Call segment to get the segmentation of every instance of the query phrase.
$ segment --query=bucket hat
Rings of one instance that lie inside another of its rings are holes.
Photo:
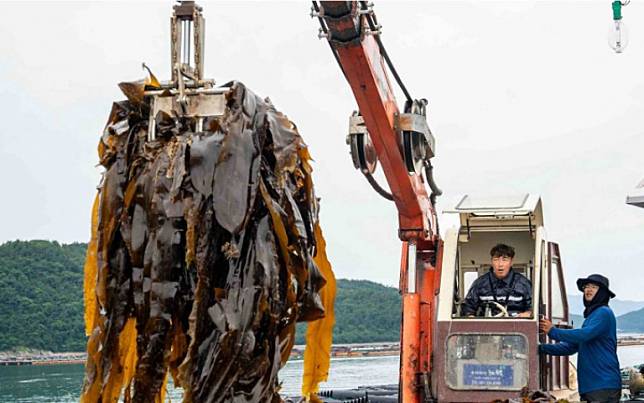
[[[591,283],[605,288],[609,293],[611,298],[614,298],[616,296],[609,288],[609,280],[602,275],[598,274],[593,274],[585,278],[579,278],[576,283],[579,290],[583,292],[583,289],[586,284]]]

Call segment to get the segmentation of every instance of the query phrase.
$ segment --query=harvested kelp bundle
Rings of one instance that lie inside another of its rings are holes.
[[[157,110],[151,105],[143,82],[120,85],[129,100],[115,103],[98,147],[100,163],[105,169],[93,210],[92,235],[85,267],[86,332],[89,337],[87,365],[81,400],[87,402],[113,402],[121,398],[128,402],[162,402],[169,373],[176,385],[184,389],[184,402],[280,402],[277,372],[288,358],[293,345],[296,321],[319,321],[307,331],[307,353],[317,361],[308,365],[305,393],[317,390],[317,383],[326,377],[333,319],[332,306],[336,283],[326,256],[318,216],[319,206],[313,190],[309,152],[292,121],[239,83],[230,83],[225,90],[225,108],[221,117],[203,119]]]

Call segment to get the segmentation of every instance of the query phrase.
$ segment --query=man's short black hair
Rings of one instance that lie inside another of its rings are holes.
[[[514,258],[515,254],[515,252],[514,248],[505,244],[497,244],[491,249],[490,254],[492,258],[497,257],[505,257]]]

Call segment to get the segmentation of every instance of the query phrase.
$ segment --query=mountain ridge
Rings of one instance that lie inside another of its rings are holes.
[[[0,327],[0,351],[25,348],[55,351],[84,351],[86,340],[84,335],[82,286],[83,280],[83,266],[87,244],[82,243],[62,244],[55,241],[34,240],[30,241],[12,241],[0,245]],[[340,279],[337,286],[336,311],[336,326],[334,330],[334,343],[359,343],[399,341],[401,298],[397,289],[367,280],[354,280]],[[644,308],[618,316],[618,328],[624,332],[644,333]],[[296,344],[304,343],[305,322],[297,325]],[[575,327],[581,326],[583,319],[570,305]],[[573,296],[569,300],[576,298],[581,303],[581,295]]]
[[[622,300],[617,297],[612,299],[611,299],[609,304],[616,316],[621,316],[630,312],[636,311],[644,308],[644,301]],[[583,295],[578,291],[568,291],[568,296],[569,312],[579,315],[582,315],[584,310],[583,301]]]

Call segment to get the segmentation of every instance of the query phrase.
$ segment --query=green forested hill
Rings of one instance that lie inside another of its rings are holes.
[[[397,289],[369,281],[363,280],[346,280],[340,279],[337,283],[337,292],[335,306],[336,324],[334,330],[333,343],[342,343],[394,341],[399,340],[400,317],[401,307],[401,298]],[[297,333],[296,344],[304,344],[304,338],[305,324],[299,324]]]
[[[401,298],[397,289],[365,280],[339,280],[336,301],[336,326],[334,330],[334,342],[343,343],[363,342],[367,340],[371,342],[388,341],[395,341],[399,339],[401,308]]]
[[[620,331],[624,332],[643,333],[644,331],[644,308],[643,308],[636,311],[630,312],[620,316],[617,319],[617,326]]]
[[[83,317],[82,284],[82,269],[86,248],[85,244],[60,245],[56,242],[42,241],[15,241],[0,245],[0,351],[21,347],[26,347],[56,351],[83,351],[85,347]]]
[[[23,347],[55,351],[85,351],[82,288],[83,277],[82,270],[87,244],[60,245],[56,242],[42,241],[15,241],[0,245],[0,352]],[[399,337],[400,298],[396,289],[368,281],[339,280],[336,304],[336,325],[333,342],[340,343],[384,341],[395,341]],[[305,325],[299,324],[297,338],[298,345],[303,343]]]
[[[633,333],[644,333],[644,308],[638,310],[626,313],[617,317],[617,326],[618,332]],[[580,328],[584,321],[584,317],[581,315],[572,314],[572,318],[574,323],[574,328]]]
[[[62,245],[56,242],[44,241],[15,241],[0,245],[0,351],[24,347],[55,351],[83,351],[85,347],[84,327],[83,322],[82,273],[86,244]],[[342,280],[338,281],[336,304],[336,325],[334,333],[334,343],[344,343],[394,341],[399,339],[401,299],[396,289],[365,280]],[[618,327],[621,331],[644,333],[644,308],[618,317]],[[305,324],[299,324],[296,343],[304,344]],[[575,317],[575,327],[581,326],[583,317]]]

